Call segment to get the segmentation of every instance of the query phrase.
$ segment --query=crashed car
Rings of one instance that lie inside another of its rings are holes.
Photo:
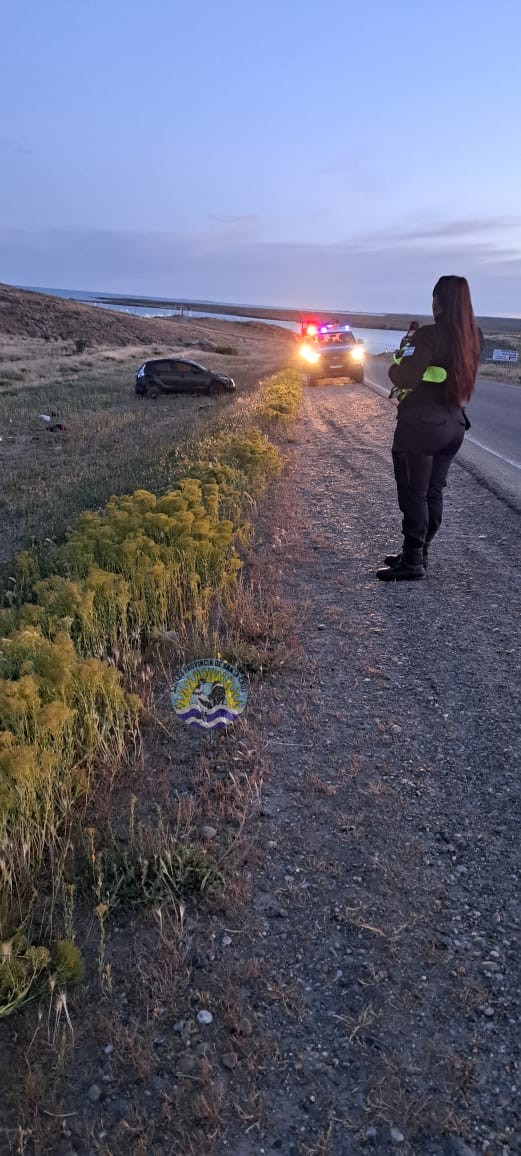
[[[190,360],[175,358],[163,358],[147,361],[141,365],[136,375],[135,384],[136,394],[154,398],[164,394],[183,392],[192,393],[204,393],[212,396],[236,391],[235,381],[230,377],[210,370]]]
[[[308,384],[315,385],[322,379],[334,377],[343,377],[362,384],[364,380],[364,343],[362,339],[356,339],[349,325],[331,323],[322,325],[309,324],[305,327],[299,353],[302,360],[306,363],[308,368],[307,377]]]

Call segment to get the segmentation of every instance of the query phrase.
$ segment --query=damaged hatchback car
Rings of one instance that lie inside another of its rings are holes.
[[[155,398],[162,394],[183,392],[188,393],[203,393],[211,396],[236,391],[235,381],[230,377],[210,370],[190,360],[175,358],[169,359],[163,358],[148,361],[142,364],[136,375],[135,388],[137,394]]]

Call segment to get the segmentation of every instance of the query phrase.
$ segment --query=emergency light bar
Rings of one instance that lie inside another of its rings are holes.
[[[338,323],[328,323],[320,326],[315,322],[303,322],[301,328],[302,337],[303,336],[315,337],[318,333],[326,333],[330,331],[350,331],[351,327],[349,324],[341,325]]]

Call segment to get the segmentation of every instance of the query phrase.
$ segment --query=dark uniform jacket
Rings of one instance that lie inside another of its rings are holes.
[[[448,405],[447,387],[450,383],[450,345],[448,333],[442,321],[420,327],[397,353],[388,374],[393,385],[390,396],[398,399],[398,418],[393,448],[420,453],[434,453],[440,450],[470,424],[462,407]]]
[[[422,326],[406,340],[402,342],[394,363],[389,370],[389,377],[394,386],[390,396],[398,397],[400,405],[420,405],[425,402],[447,406],[447,387],[449,383],[450,365],[450,350],[449,337],[444,322],[440,321],[430,325]],[[483,336],[480,330],[481,345],[483,348]]]

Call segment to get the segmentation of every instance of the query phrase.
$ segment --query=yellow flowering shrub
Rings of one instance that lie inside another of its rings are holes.
[[[0,609],[0,934],[11,918],[10,901],[15,894],[20,908],[53,858],[64,822],[69,820],[76,800],[94,787],[101,767],[119,763],[128,739],[137,733],[139,701],[125,692],[111,658],[141,646],[154,630],[182,623],[200,625],[207,621],[212,596],[233,586],[242,565],[236,546],[247,544],[252,529],[244,516],[283,466],[281,451],[256,426],[237,432],[223,431],[200,442],[195,455],[178,460],[170,491],[159,496],[142,489],[112,498],[100,512],[84,511],[62,545],[52,547],[40,559],[29,550],[17,555]],[[26,1001],[43,972],[59,974],[58,957],[38,956],[20,939],[20,949],[13,953],[0,978],[0,1016]],[[294,375],[279,375],[265,386],[258,409],[259,416],[286,420],[298,407],[299,393]],[[57,949],[63,961],[82,969],[70,945]]]
[[[51,641],[37,628],[19,630],[0,642],[0,847],[17,840],[24,845],[24,860],[28,872],[38,862],[49,826],[55,830],[57,816],[65,815],[77,796],[86,790],[86,775],[95,764],[106,759],[116,763],[121,757],[129,734],[136,734],[140,701],[123,690],[120,676],[113,666],[96,659],[81,660],[70,638],[64,632]]]
[[[108,656],[121,646],[139,646],[152,631],[181,618],[185,622],[204,622],[210,594],[233,585],[241,566],[235,545],[248,543],[250,530],[240,513],[245,503],[260,495],[270,479],[283,467],[281,453],[255,426],[240,433],[221,433],[203,443],[204,458],[184,464],[183,474],[169,493],[158,497],[144,490],[112,498],[100,513],[84,512],[65,543],[52,552],[53,574],[41,575],[36,564],[30,564],[30,555],[21,555],[16,587],[27,592],[32,577],[31,597],[19,609],[17,622],[27,627],[37,626],[51,639],[66,631],[81,655]],[[9,610],[4,629],[13,627],[13,611]]]
[[[295,370],[288,370],[276,375],[267,382],[262,390],[260,400],[258,404],[257,411],[260,416],[269,420],[286,424],[295,419],[298,414],[302,400],[302,394],[301,375]]]

